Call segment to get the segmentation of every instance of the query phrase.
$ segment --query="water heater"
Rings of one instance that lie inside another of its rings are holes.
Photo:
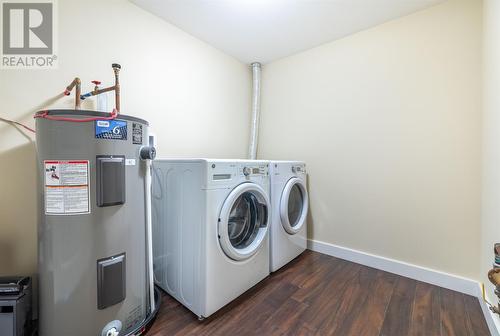
[[[40,178],[39,262],[39,335],[106,336],[138,335],[142,332],[155,307],[153,289],[149,267],[147,203],[149,159],[154,158],[154,149],[148,144],[148,123],[144,120],[120,114],[111,116],[107,113],[79,110],[52,110],[36,113],[36,137]]]

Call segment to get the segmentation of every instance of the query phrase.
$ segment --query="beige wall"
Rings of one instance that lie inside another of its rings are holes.
[[[50,98],[58,95],[75,75],[81,76],[85,90],[91,89],[90,80],[99,79],[110,85],[113,80],[111,62],[119,62],[122,66],[122,112],[149,120],[158,136],[159,156],[189,156],[242,157],[246,154],[251,85],[250,71],[247,66],[224,54],[124,0],[89,1],[65,0],[59,2],[59,68],[55,70],[0,70],[0,116],[22,121],[33,126],[32,113],[43,107],[71,107],[73,98]],[[12,273],[33,273],[36,267],[36,190],[35,150],[31,139],[11,126],[0,122],[0,251],[0,275]]]
[[[266,65],[263,74],[263,108],[259,156],[263,158],[304,160],[308,162],[311,199],[311,238],[478,279],[480,198],[481,0],[451,0],[446,3],[276,62]],[[110,62],[122,63],[122,112],[148,119],[159,136],[159,156],[197,156],[242,157],[246,154],[251,79],[247,66],[227,56],[124,0],[89,1],[59,0],[59,69],[31,71],[0,70],[0,116],[33,124],[31,114],[42,107],[71,107],[72,99],[56,96],[75,75],[81,76],[87,90],[92,79],[100,79],[109,84],[112,80]],[[34,272],[36,265],[35,149],[31,139],[11,126],[0,123],[0,260],[0,274]],[[484,222],[483,241],[490,239],[498,213],[493,204],[500,196],[493,190],[485,188],[485,195],[489,195],[491,219]],[[497,148],[485,146],[492,154],[491,168],[485,167],[486,176],[496,181]],[[487,267],[491,257],[486,250],[481,263]],[[495,141],[495,128],[484,134]],[[78,13],[90,12],[93,20]],[[498,118],[491,112],[486,118]],[[96,29],[105,33],[93,34]]]
[[[259,158],[304,160],[308,163],[311,209],[309,238],[335,244],[475,279],[479,277],[481,149],[481,0],[452,0],[440,5],[278,61],[265,66],[263,72],[262,121]]]
[[[487,279],[487,272],[491,267],[494,259],[493,248],[494,243],[500,242],[500,0],[484,0],[484,43],[483,100],[484,119],[483,124],[483,163],[482,234],[481,279],[487,286],[486,293],[491,303],[499,301],[494,294],[494,289]]]

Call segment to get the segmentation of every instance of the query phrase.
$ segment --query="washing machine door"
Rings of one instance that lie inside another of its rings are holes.
[[[229,195],[224,203],[219,217],[218,232],[220,245],[226,255],[232,259],[237,261],[241,261],[249,258],[257,252],[261,246],[267,234],[269,217],[270,201],[264,189],[255,183],[243,183],[236,187]]]
[[[293,235],[300,231],[304,224],[305,224],[308,210],[308,194],[304,183],[300,178],[294,177],[287,182],[282,193],[280,203],[280,216],[283,227],[286,232]]]

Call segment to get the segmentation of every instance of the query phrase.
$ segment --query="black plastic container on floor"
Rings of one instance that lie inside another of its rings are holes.
[[[3,336],[25,336],[30,335],[30,331],[32,319],[32,292],[31,277],[17,277],[0,277],[0,334]]]

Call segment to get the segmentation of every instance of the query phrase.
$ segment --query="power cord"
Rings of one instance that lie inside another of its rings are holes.
[[[35,133],[37,132],[33,129],[19,122],[8,119],[7,119],[0,117],[0,120],[4,122],[12,124],[23,127],[25,129],[33,133]]]

